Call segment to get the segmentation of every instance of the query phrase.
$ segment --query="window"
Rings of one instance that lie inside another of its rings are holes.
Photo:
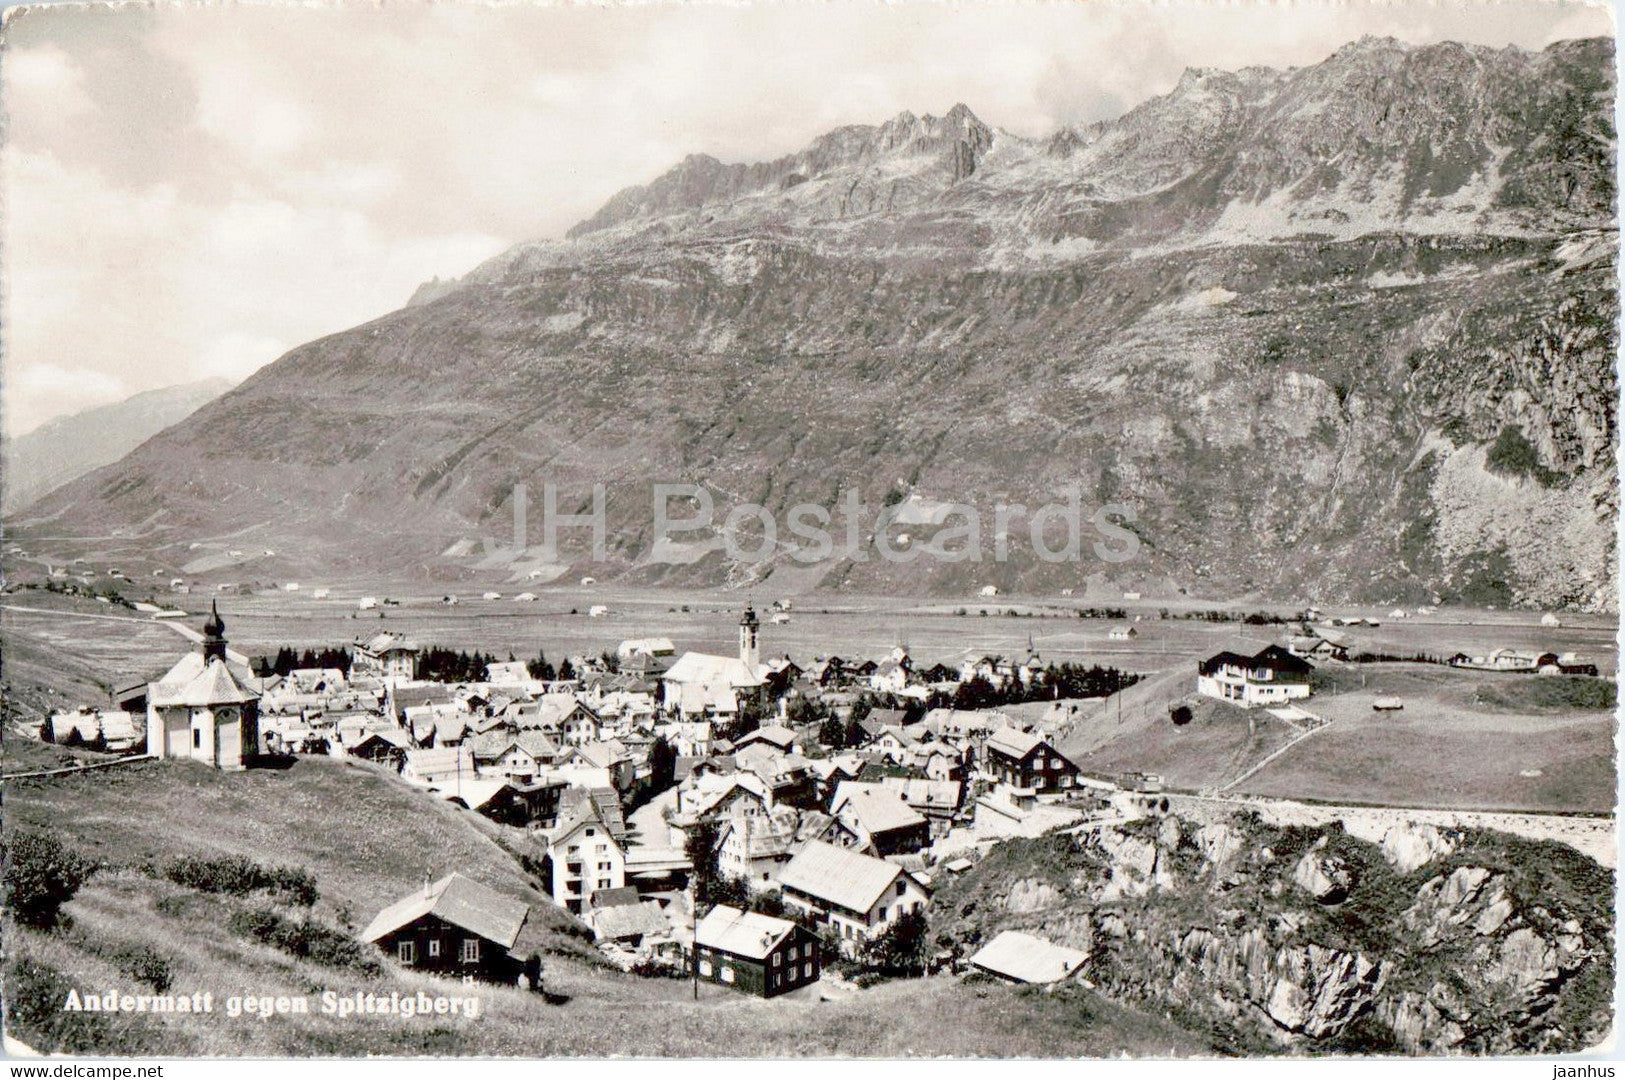
[[[403,964],[410,965],[415,963],[416,954],[415,943],[410,940],[401,940],[397,946],[397,954],[399,961]]]
[[[906,882],[900,878],[897,883],[896,895],[900,897],[904,895],[906,891]]]
[[[701,960],[699,964],[699,973],[703,976],[709,977],[712,973],[712,964],[707,960]]]
[[[771,958],[771,965],[774,967],[778,967],[781,962],[781,955],[777,953],[774,953]]]
[[[477,963],[480,958],[480,941],[476,938],[465,938],[462,943],[460,953],[460,960],[464,963]]]
[[[804,968],[804,978],[811,978],[813,974],[813,966],[809,961]]]
[[[721,980],[725,983],[732,984],[735,980],[735,973],[733,968],[724,966],[721,971]]]
[[[798,957],[798,949],[796,946],[792,946],[788,951],[786,955],[789,960],[794,962]]]
[[[202,743],[201,740],[202,732],[200,728],[194,728],[193,733],[193,742],[194,748],[201,748]]]
[[[431,938],[428,942],[428,956],[432,958],[441,956],[441,941],[437,938]]]

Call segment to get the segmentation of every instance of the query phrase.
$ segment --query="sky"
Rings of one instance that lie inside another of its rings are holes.
[[[0,99],[7,121],[0,157],[3,395],[6,432],[19,435],[50,419],[154,388],[218,376],[239,380],[294,346],[398,309],[423,280],[457,276],[519,241],[560,235],[622,187],[651,180],[691,151],[747,161],[787,154],[841,123],[879,123],[903,110],[940,114],[962,101],[987,123],[1030,136],[1114,116],[1175,85],[1184,68],[1311,65],[1362,34],[1536,48],[1564,38],[1614,34],[1611,7],[1553,0],[1494,3],[953,3],[787,0],[771,4],[421,4],[47,5],[8,9],[0,55]]]

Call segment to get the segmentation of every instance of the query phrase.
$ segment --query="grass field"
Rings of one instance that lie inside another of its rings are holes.
[[[1176,670],[1155,677],[1103,702],[1061,740],[1059,748],[1086,772],[1109,777],[1135,770],[1159,774],[1168,786],[1195,791],[1219,786],[1239,776],[1291,740],[1295,733],[1289,725],[1259,710],[1249,711],[1194,694],[1194,676]],[[1191,723],[1177,726],[1170,721],[1169,706],[1183,702],[1193,710]]]
[[[512,853],[528,842],[515,830],[506,829],[481,816],[427,796],[377,768],[350,759],[296,758],[290,767],[228,774],[188,761],[143,762],[84,774],[6,783],[6,826],[49,829],[101,864],[129,869],[185,854],[207,856],[241,853],[263,860],[308,868],[318,876],[322,897],[316,910],[340,926],[360,927],[380,909],[424,882],[456,870],[531,901],[543,899]],[[571,920],[547,903],[527,928],[529,948],[572,950]]]
[[[1614,715],[1605,695],[1613,685],[1596,680],[1458,671],[1430,665],[1384,664],[1330,669],[1337,677],[1305,706],[1334,723],[1249,778],[1238,790],[1261,795],[1446,808],[1609,813],[1616,803]],[[1399,696],[1406,705],[1401,712],[1376,712],[1371,706],[1378,696]]]
[[[285,771],[226,775],[182,763],[154,763],[60,779],[7,783],[7,828],[47,828],[104,866],[65,908],[70,924],[51,933],[10,926],[14,1033],[37,1049],[140,1053],[280,1056],[388,1054],[806,1056],[1197,1054],[1208,1046],[1164,1021],[1083,993],[1062,998],[943,977],[887,984],[827,1004],[806,993],[766,1002],[708,985],[695,1002],[686,981],[639,978],[606,968],[570,929],[571,920],[536,893],[523,870],[482,820],[415,793],[369,769],[308,759]],[[532,915],[518,947],[548,949],[548,998],[499,986],[471,988],[401,971],[387,961],[376,974],[322,966],[233,935],[230,915],[252,901],[196,892],[140,871],[140,864],[184,854],[234,855],[310,868],[322,894],[312,915],[330,926],[354,927],[431,875],[456,869],[531,903]],[[106,1016],[62,1013],[55,1000],[17,1002],[16,994],[116,989],[139,994],[156,967],[171,993],[212,992],[220,1011],[231,994],[310,995],[312,1014],[262,1020],[224,1015]],[[484,1013],[476,1020],[340,1019],[316,1012],[322,990],[481,995]]]
[[[307,587],[296,593],[268,592],[220,598],[234,649],[251,654],[273,652],[283,644],[299,648],[340,645],[387,628],[430,644],[528,658],[545,649],[550,656],[598,653],[629,637],[669,636],[679,648],[728,653],[736,649],[738,612],[748,598],[761,609],[774,597],[712,590],[704,593],[579,587],[542,589],[535,604],[510,600],[525,585],[502,585],[503,601],[479,600],[480,590],[450,586],[431,592],[380,581],[336,591],[328,600],[313,600]],[[1085,599],[971,599],[955,602],[813,594],[796,600],[789,623],[762,626],[763,655],[789,653],[799,661],[830,654],[878,657],[902,641],[917,661],[951,663],[979,654],[1024,655],[1030,640],[1044,658],[1098,663],[1144,673],[1189,668],[1201,658],[1244,638],[1263,644],[1278,638],[1283,628],[1158,617],[1162,610],[1255,609],[1253,605],[1101,601],[1101,606],[1126,607],[1140,634],[1134,641],[1111,641],[1107,632],[1122,620],[1080,619]],[[1574,615],[1560,629],[1541,628],[1536,613],[1443,610],[1431,616],[1342,630],[1352,649],[1406,655],[1417,653],[1481,652],[1502,645],[1584,653],[1607,675],[1616,669],[1614,618]],[[140,677],[186,646],[181,637],[143,617],[129,623],[7,610],[0,617],[7,638],[17,635],[94,660],[99,670]],[[108,606],[30,590],[7,596],[8,604],[107,616]],[[398,597],[402,605],[379,612],[356,612],[356,595]],[[160,595],[159,600],[190,610],[197,626],[210,597]],[[456,607],[438,603],[443,591],[460,592]],[[610,614],[594,619],[585,612],[601,602]],[[1268,605],[1270,609],[1290,614],[1292,605]]]

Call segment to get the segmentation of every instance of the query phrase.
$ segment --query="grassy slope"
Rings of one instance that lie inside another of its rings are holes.
[[[1291,739],[1292,728],[1259,710],[1248,711],[1194,694],[1194,675],[1181,669],[1161,675],[1128,689],[1122,695],[1121,709],[1116,698],[1105,700],[1059,746],[1086,772],[1106,775],[1143,770],[1162,775],[1166,784],[1174,788],[1199,789],[1223,783],[1246,770]],[[1170,704],[1186,703],[1194,710],[1191,723],[1176,727],[1169,719]]]
[[[1605,684],[1598,680],[1461,672],[1428,665],[1384,664],[1327,670],[1329,692],[1317,694],[1309,707],[1335,723],[1247,780],[1240,788],[1250,793],[1423,806],[1542,811],[1608,812],[1615,804],[1614,722]],[[1405,701],[1404,711],[1380,714],[1371,709],[1374,698],[1396,695]]]
[[[564,1000],[555,1004],[516,989],[480,987],[487,1015],[476,1021],[339,1020],[316,1015],[263,1022],[223,1016],[86,1018],[69,1032],[20,1024],[16,1033],[32,1046],[197,1054],[494,1054],[841,1055],[970,1054],[1069,1055],[1200,1053],[1206,1045],[1166,1023],[1087,994],[1067,999],[940,978],[881,986],[836,1003],[782,999],[767,1003],[709,986],[694,1003],[686,982],[642,979],[603,969],[564,929],[568,919],[527,887],[525,874],[480,819],[418,795],[370,769],[305,759],[287,771],[226,775],[181,763],[154,763],[66,779],[7,784],[7,824],[49,828],[107,865],[66,909],[72,925],[50,934],[13,928],[17,955],[48,966],[77,987],[142,989],[115,957],[142,945],[169,963],[172,993],[212,990],[220,1001],[234,992],[317,995],[323,990],[464,992],[462,987],[385,967],[377,977],[323,968],[233,936],[227,927],[233,909],[266,903],[193,893],[129,868],[184,852],[249,855],[262,861],[306,865],[323,891],[316,917],[339,924],[365,922],[381,904],[421,883],[422,875],[456,869],[533,902],[529,941],[557,951],[547,959],[549,990]]]
[[[322,897],[316,910],[342,924],[364,925],[376,912],[430,878],[457,871],[531,902],[533,914],[521,946],[566,948],[569,938],[559,936],[572,922],[543,898],[509,851],[498,843],[504,832],[480,816],[427,797],[365,763],[303,757],[285,770],[254,770],[234,776],[186,762],[147,762],[84,775],[8,783],[5,801],[7,826],[48,828],[103,865],[135,867],[185,854],[209,855],[242,854],[265,862],[306,867],[317,876]]]
[[[1429,664],[1321,665],[1315,694],[1303,707],[1334,722],[1242,783],[1238,791],[1262,795],[1391,805],[1602,813],[1615,805],[1615,783],[1611,685],[1601,680],[1474,673]],[[1246,712],[1194,694],[1194,674],[1180,669],[1160,674],[1123,692],[1120,724],[1117,700],[1107,698],[1060,744],[1086,771],[1103,774],[1140,770],[1161,773],[1172,787],[1199,788],[1224,782],[1284,743],[1286,727],[1254,709],[1258,730],[1249,737]],[[1167,720],[1170,704],[1193,704],[1194,722],[1178,729]],[[1375,713],[1371,706],[1377,696],[1403,697],[1407,707],[1400,713]]]

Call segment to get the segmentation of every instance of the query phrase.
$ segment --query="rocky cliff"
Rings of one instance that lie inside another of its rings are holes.
[[[1008,591],[1075,587],[1087,580],[1191,595],[1402,601],[1432,599],[1595,608],[1614,604],[1615,257],[1611,41],[1562,42],[1539,53],[1365,39],[1306,69],[1189,72],[1176,88],[1114,121],[1028,140],[987,126],[967,108],[837,129],[778,161],[731,165],[697,154],[648,184],[623,191],[564,239],[520,245],[455,283],[432,283],[400,312],[294,350],[179,428],[34,507],[21,532],[101,534],[112,521],[153,549],[252,528],[292,558],[330,569],[400,565],[439,575],[583,574],[638,583],[737,584],[952,593],[990,582]],[[972,503],[982,512],[979,560],[797,559],[786,516],[800,502],[828,509],[840,535],[849,494],[871,508],[857,532],[866,538],[882,505],[896,505],[915,547],[939,539],[945,503]],[[1044,562],[1018,517],[1006,562],[995,559],[992,510],[999,499],[1035,508],[1075,488],[1088,515],[1107,501],[1132,505],[1142,549],[1126,564]],[[656,482],[704,484],[718,520],[742,501],[765,505],[780,533],[761,559],[728,559],[713,531],[655,551],[650,495]],[[585,534],[565,533],[562,552],[506,552],[516,483],[561,488],[563,510],[582,510],[596,481],[608,486],[609,562],[587,567]]]
[[[1058,836],[999,845],[975,870],[941,890],[933,903],[933,928],[945,945],[964,955],[1001,929],[1023,929],[1092,954],[1084,977],[1109,995],[1161,1009],[1235,1052],[1485,1054],[1576,1052],[1598,1044],[1611,1029],[1613,973],[1613,875],[1567,847],[1484,832],[1397,825],[1378,845],[1351,837],[1337,828],[1276,828],[1239,814],[1196,823],[1171,816],[1134,822],[1077,838]]]

